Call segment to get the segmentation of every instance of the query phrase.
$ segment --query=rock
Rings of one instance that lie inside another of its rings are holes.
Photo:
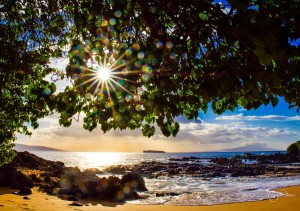
[[[37,178],[36,174],[31,174],[30,177],[32,178],[33,182],[37,183],[41,183],[42,181],[38,176]]]
[[[210,172],[206,174],[205,173],[205,177],[212,177],[210,178],[219,177],[224,177],[224,174],[223,174],[219,172]]]
[[[84,205],[78,202],[71,202],[73,203],[69,204],[69,206],[82,206]]]
[[[24,152],[18,152],[16,156],[13,161],[13,164],[31,169],[43,169],[55,171],[64,169],[64,164],[63,162],[46,160],[37,156],[26,151]]]
[[[118,166],[111,166],[104,169],[104,172],[107,172],[113,174],[125,174],[128,169],[124,166],[120,165],[116,165]]]
[[[264,155],[260,155],[262,156],[258,156],[256,159],[256,162],[260,164],[270,164],[271,163],[268,158],[268,157]]]
[[[169,170],[168,173],[169,176],[173,176],[176,175],[174,176],[179,175],[180,171],[176,169],[171,169],[173,170]]]
[[[257,188],[248,188],[244,190],[248,191],[253,191],[259,189]]]
[[[212,158],[211,161],[212,162],[219,165],[228,165],[229,161],[230,160],[226,158],[216,157],[217,158]]]
[[[26,200],[30,200],[30,197],[26,196],[24,196],[23,199]]]
[[[177,196],[181,194],[179,193],[171,192],[167,194],[171,196]]]
[[[48,183],[51,182],[51,178],[49,176],[45,176],[47,177],[44,177],[44,182]]]
[[[143,180],[137,176],[130,180],[126,176],[123,182],[120,178],[113,176],[106,178],[100,178],[94,174],[83,172],[77,171],[67,172],[67,174],[60,180],[60,187],[59,194],[66,195],[71,197],[82,198],[94,198],[98,199],[103,200],[122,202],[129,199],[138,199],[139,196],[130,185],[131,185],[130,181],[140,181],[136,183],[138,188],[141,188],[141,184]]]
[[[105,173],[101,170],[96,168],[88,168],[90,169],[86,169],[84,172],[84,173],[91,174],[101,174]]]
[[[76,185],[71,186],[73,187],[67,188],[62,188],[59,190],[59,194],[66,195],[76,196],[78,192],[79,194],[80,190]]]
[[[199,166],[195,165],[191,166],[190,165],[187,169],[188,172],[196,172],[200,170]]]
[[[156,193],[156,197],[162,197],[166,195],[163,193]]]
[[[250,160],[255,160],[257,157],[257,155],[249,153],[244,153],[242,156],[242,158]]]
[[[188,161],[201,159],[198,157],[191,156],[189,157],[184,157],[183,156],[182,161]]]
[[[189,156],[191,157],[176,158],[169,158],[170,161],[195,161],[201,159],[201,158],[193,156]]]
[[[142,176],[138,174],[134,173],[128,173],[123,176],[122,177],[121,182],[122,184],[130,187],[134,190],[141,191],[147,191],[147,188],[145,186],[145,182]]]
[[[28,195],[32,194],[32,192],[30,188],[26,187],[22,187],[19,191],[18,193],[22,195]]]
[[[230,159],[230,164],[233,165],[241,165],[242,163],[242,162],[239,156],[236,156]]]
[[[39,191],[46,192],[48,194],[52,194],[54,190],[54,186],[48,185],[40,185],[39,187]]]
[[[182,159],[180,158],[170,158],[167,160],[172,161],[182,161]]]
[[[18,171],[15,175],[11,175],[11,177],[9,183],[11,187],[15,189],[19,189],[23,187],[27,187],[32,188],[33,186],[33,181],[31,177],[29,176],[27,176],[20,171]]]
[[[77,198],[73,196],[70,196],[66,199],[69,201],[78,201],[78,199]]]

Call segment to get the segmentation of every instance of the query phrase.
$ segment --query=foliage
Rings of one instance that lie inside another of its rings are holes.
[[[1,51],[0,58],[0,82],[1,86],[0,93],[0,164],[11,161],[13,153],[12,149],[13,145],[12,143],[16,138],[16,132],[30,135],[28,128],[29,124],[34,129],[38,127],[37,120],[47,115],[50,111],[54,109],[53,99],[55,90],[54,84],[44,80],[45,75],[55,70],[48,68],[48,63],[51,56],[57,56],[59,50],[52,47],[63,41],[63,29],[52,25],[48,18],[57,18],[57,12],[62,5],[47,5],[38,1],[25,1],[22,3],[18,1],[14,1],[10,4],[5,1],[1,1],[0,5],[5,5],[1,8],[0,23],[0,47]]]
[[[286,150],[288,154],[300,154],[300,141],[296,141],[298,142],[293,143],[287,147],[287,150]]]
[[[174,121],[174,117],[183,115],[188,119],[197,118],[199,110],[206,111],[210,104],[215,113],[220,114],[227,110],[233,110],[239,106],[249,109],[255,109],[264,104],[277,105],[279,95],[293,107],[299,108],[300,102],[299,94],[300,84],[299,72],[300,58],[300,47],[294,44],[300,37],[300,6],[298,1],[273,1],[251,0],[245,1],[229,0],[222,3],[209,0],[172,1],[112,0],[95,0],[43,1],[28,0],[24,1],[0,1],[0,30],[1,36],[0,73],[1,77],[0,122],[1,143],[5,145],[15,138],[15,132],[30,134],[26,125],[31,124],[35,129],[38,125],[36,120],[54,111],[60,113],[60,125],[71,126],[73,115],[84,114],[84,128],[91,131],[99,125],[104,132],[114,129],[131,129],[142,128],[144,135],[150,137],[155,133],[156,124],[165,136],[176,135],[180,125]],[[44,80],[44,75],[57,72],[47,66],[51,57],[59,57],[63,47],[68,47],[70,62],[66,70],[66,77],[70,78],[74,85],[66,88],[64,92],[55,93],[55,84]],[[113,68],[111,80],[101,81],[96,78],[97,71],[103,64],[109,64]]]

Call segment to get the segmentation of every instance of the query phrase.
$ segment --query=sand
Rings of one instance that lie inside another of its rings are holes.
[[[239,211],[248,211],[261,211],[266,210],[271,211],[275,210],[282,211],[294,211],[299,210],[300,204],[300,186],[293,186],[282,189],[275,190],[287,194],[284,196],[279,198],[254,202],[248,202],[208,206],[182,206],[160,205],[139,205],[127,204],[121,205],[105,204],[103,205],[99,204],[79,207],[69,206],[72,202],[61,199],[55,196],[50,196],[44,193],[38,192],[36,187],[33,190],[33,194],[29,196],[30,200],[23,199],[23,196],[12,194],[13,190],[0,187],[0,210],[14,211],[21,210],[39,210],[43,211],[45,210],[49,211],[72,210],[87,210],[122,211],[163,211],[161,210],[180,211],[182,210],[187,211]]]

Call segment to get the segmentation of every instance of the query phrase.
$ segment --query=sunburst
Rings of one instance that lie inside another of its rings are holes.
[[[102,66],[100,67],[99,68],[99,69],[97,73],[98,79],[101,81],[106,81],[110,79],[111,77],[111,69],[107,66]]]
[[[126,53],[124,53],[116,59],[113,53],[108,56],[109,52],[106,50],[102,59],[97,55],[93,55],[92,59],[86,63],[88,64],[86,68],[83,68],[84,71],[81,78],[86,78],[78,86],[88,86],[88,90],[93,90],[93,95],[95,96],[98,94],[103,94],[105,89],[110,99],[111,97],[111,92],[117,92],[116,88],[120,88],[121,90],[126,92],[131,95],[134,94],[124,86],[117,82],[121,80],[133,84],[137,84],[139,82],[128,79],[128,75],[133,74],[139,75],[143,72],[140,70],[127,70],[130,68],[126,68],[126,61],[123,59]]]

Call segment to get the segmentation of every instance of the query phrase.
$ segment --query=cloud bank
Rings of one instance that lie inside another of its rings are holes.
[[[238,121],[300,121],[300,117],[299,115],[295,116],[288,116],[272,115],[254,116],[246,116],[242,114],[238,114],[236,115],[224,116],[220,116],[215,119],[217,120],[221,120]]]

